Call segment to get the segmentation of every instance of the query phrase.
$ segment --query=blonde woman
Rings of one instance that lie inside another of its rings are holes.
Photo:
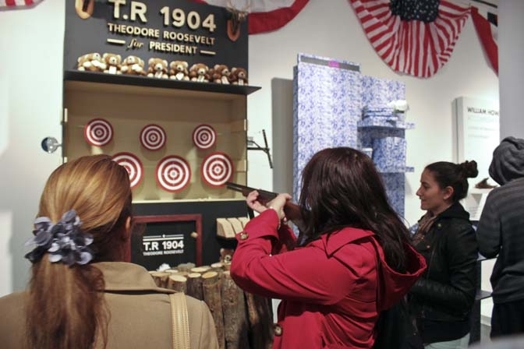
[[[127,171],[106,155],[83,157],[60,166],[50,175],[41,197],[38,217],[35,222],[34,238],[29,243],[35,248],[25,256],[32,262],[32,278],[26,291],[9,295],[0,299],[0,340],[2,348],[74,349],[103,348],[173,348],[173,326],[169,290],[157,288],[145,268],[130,263],[130,237],[132,222],[132,198]],[[218,348],[213,320],[208,308],[203,302],[187,297],[181,297],[186,300],[189,316],[189,348]]]

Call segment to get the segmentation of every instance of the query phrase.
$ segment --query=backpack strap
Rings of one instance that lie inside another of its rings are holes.
[[[181,292],[177,292],[179,293],[169,294],[170,299],[172,316],[172,325],[173,345],[173,349],[190,349],[190,336],[189,329],[188,312],[185,294]]]

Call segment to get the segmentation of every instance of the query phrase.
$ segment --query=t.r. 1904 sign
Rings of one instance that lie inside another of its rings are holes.
[[[204,20],[197,11],[191,11],[187,12],[182,8],[176,8],[172,9],[168,6],[163,6],[159,12],[163,19],[164,26],[172,25],[173,27],[180,28],[187,25],[187,27],[193,30],[197,30],[201,27],[206,29],[211,33],[215,32],[216,27],[214,14],[207,14]],[[113,4],[113,18],[127,20],[128,18],[132,21],[140,20],[143,23],[147,23],[147,5],[144,3],[136,1],[130,1],[130,7],[129,14],[126,13],[121,15],[121,6],[126,6],[126,0],[108,0],[108,2]]]
[[[152,58],[172,62],[178,60],[187,62],[189,67],[195,64],[204,64],[210,67],[220,64],[230,67],[243,67],[247,72],[248,54],[247,22],[240,25],[238,38],[228,35],[228,21],[232,20],[233,14],[224,8],[183,0],[155,0],[143,1],[113,0],[97,1],[92,0],[92,15],[81,17],[74,1],[68,1],[66,7],[66,19],[65,62],[66,70],[77,69],[78,59],[86,54],[97,53],[101,56],[105,53],[120,57],[122,61],[131,55],[137,56],[146,63]]]
[[[190,262],[198,265],[202,265],[202,218],[200,214],[184,215],[148,216],[136,216],[134,219],[135,222],[132,243],[131,256],[134,263],[141,264],[149,270],[155,270],[161,265],[166,263],[172,266]]]

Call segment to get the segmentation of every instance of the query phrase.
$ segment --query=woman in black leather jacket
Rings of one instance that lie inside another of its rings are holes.
[[[469,215],[458,201],[466,197],[468,189],[467,177],[477,177],[477,165],[475,161],[467,162],[458,165],[448,162],[437,162],[427,166],[421,176],[421,185],[416,194],[421,199],[421,209],[428,211],[420,220],[413,238],[414,247],[426,258],[428,268],[410,291],[409,300],[410,312],[416,321],[417,328],[427,349],[460,349],[468,347],[472,308],[475,300],[477,280],[476,263],[478,252],[475,232],[469,219]]]

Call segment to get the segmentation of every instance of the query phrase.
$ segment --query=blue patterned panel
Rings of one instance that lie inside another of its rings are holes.
[[[404,215],[405,180],[404,173],[413,169],[406,167],[406,153],[405,130],[413,128],[413,124],[404,122],[404,114],[398,114],[388,105],[392,100],[405,100],[405,86],[402,82],[360,75],[359,66],[347,61],[338,61],[327,58],[300,54],[298,58],[298,64],[294,70],[294,132],[293,136],[294,156],[293,160],[294,196],[298,200],[302,170],[313,154],[327,147],[346,146],[363,149],[371,156],[382,175],[390,203],[400,216]]]
[[[300,188],[301,172],[313,154],[325,148],[343,146],[356,147],[358,134],[357,129],[357,123],[361,116],[361,75],[358,71],[347,69],[349,62],[333,60],[315,56],[299,55],[298,64],[294,72],[294,181],[294,195],[297,200]],[[315,58],[319,64],[311,63],[311,59],[306,60],[303,58]]]
[[[371,126],[367,127],[359,127],[358,140],[359,148],[369,147],[373,148],[374,140],[383,138],[388,137],[398,137],[405,138],[405,128],[387,127],[381,127],[379,123],[375,123],[379,125],[375,127]]]
[[[382,173],[382,178],[385,185],[387,194],[390,204],[395,210],[399,216],[404,217],[405,210],[404,206],[405,194],[405,173]]]
[[[362,76],[362,88],[363,120],[359,122],[358,145],[362,148],[372,148],[372,158],[382,175],[390,202],[399,215],[404,215],[405,180],[404,173],[410,169],[406,167],[406,153],[405,130],[413,128],[414,124],[404,123],[404,115],[392,113],[392,109],[388,105],[392,100],[405,100],[405,84],[397,81],[367,76]]]
[[[395,100],[405,100],[405,84],[398,81],[378,78],[369,76],[362,76],[362,102],[364,108],[375,109],[386,108],[388,103]]]
[[[381,172],[404,172],[406,157],[406,140],[402,137],[381,137],[373,139],[373,153],[372,158],[377,168]]]

